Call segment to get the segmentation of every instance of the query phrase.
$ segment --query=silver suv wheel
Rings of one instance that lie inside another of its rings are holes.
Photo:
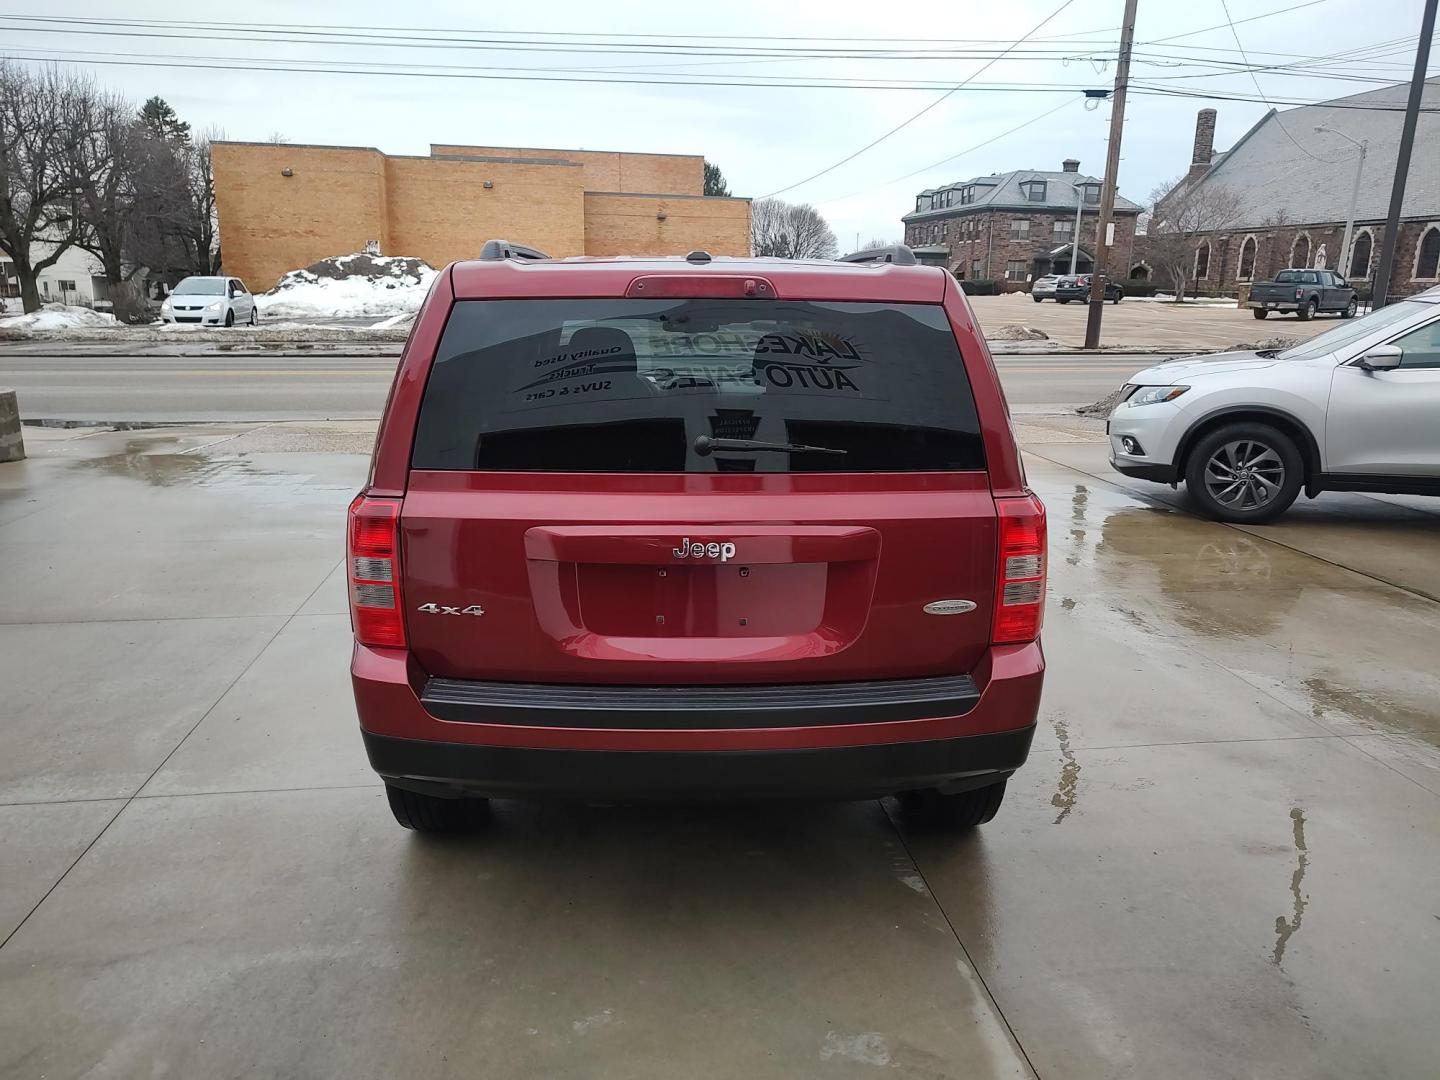
[[[1236,510],[1259,510],[1275,499],[1284,484],[1286,472],[1284,463],[1275,449],[1257,440],[1247,439],[1227,442],[1218,447],[1206,461],[1204,478],[1207,491],[1218,504]]]

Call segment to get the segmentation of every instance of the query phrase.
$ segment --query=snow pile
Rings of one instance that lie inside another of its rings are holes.
[[[375,330],[387,330],[394,329],[408,331],[414,323],[417,313],[413,312],[408,312],[388,317],[371,325],[368,329]]]
[[[407,314],[418,311],[436,271],[419,258],[374,256],[361,253],[322,260],[306,268],[286,273],[272,290],[255,298],[261,314],[267,318],[342,318]]]
[[[95,311],[89,308],[54,303],[45,305],[37,312],[0,319],[0,330],[10,331],[21,335],[77,329],[112,328],[118,324],[112,315]]]
[[[1008,324],[1001,327],[996,331],[985,334],[986,339],[992,341],[1016,341],[1049,340],[1048,335],[1044,332],[1038,329],[1017,324]]]
[[[1232,297],[1218,297],[1188,296],[1184,302],[1186,305],[1228,307],[1234,308],[1238,306],[1237,300]],[[1126,301],[1165,303],[1176,303],[1176,298],[1173,294],[1157,293],[1152,296],[1126,296]]]

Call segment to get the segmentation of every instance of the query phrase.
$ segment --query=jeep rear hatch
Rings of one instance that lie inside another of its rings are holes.
[[[454,304],[424,391],[401,518],[401,589],[410,649],[429,675],[488,680],[646,684],[861,680],[969,672],[990,642],[996,587],[996,517],[976,410],[955,338],[939,305],[631,296],[611,299],[465,300]]]

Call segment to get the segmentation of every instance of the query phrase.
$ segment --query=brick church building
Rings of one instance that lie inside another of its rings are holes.
[[[1199,112],[1190,169],[1180,186],[1211,185],[1240,196],[1240,206],[1234,225],[1195,238],[1190,291],[1204,295],[1233,295],[1252,281],[1263,281],[1285,268],[1322,267],[1338,270],[1364,291],[1372,279],[1380,253],[1409,84],[1399,84],[1315,105],[1268,112],[1226,152],[1214,152],[1215,109]],[[1390,296],[1407,296],[1440,284],[1440,77],[1426,83],[1400,221]],[[1350,251],[1341,251],[1358,168],[1360,179]],[[1145,240],[1142,235],[1130,268],[1130,278],[1153,276],[1145,259]],[[1366,151],[1362,168],[1359,147],[1363,142]]]

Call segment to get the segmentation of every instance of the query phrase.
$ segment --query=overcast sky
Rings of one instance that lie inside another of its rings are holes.
[[[244,23],[243,33],[213,32],[215,40],[131,36],[140,28],[111,28],[108,37],[52,23],[52,32],[25,32],[12,19],[0,23],[0,50],[7,54],[99,60],[211,63],[208,57],[343,64],[449,65],[451,71],[494,75],[509,67],[552,76],[604,67],[609,77],[668,71],[674,77],[898,80],[950,86],[972,76],[977,84],[1008,84],[1006,90],[961,89],[881,144],[781,197],[817,204],[846,248],[873,236],[897,238],[917,190],[970,176],[1019,168],[1056,168],[1068,156],[1098,176],[1103,168],[1110,106],[1084,110],[1080,90],[1112,86],[1114,65],[1080,55],[1116,47],[1121,0],[1072,2],[1022,47],[1047,53],[1003,58],[976,76],[985,59],[782,58],[753,55],[755,48],[978,50],[994,55],[1060,6],[1060,0],[953,0],[947,3],[728,2],[599,4],[569,0],[514,6],[437,0],[188,4],[142,0],[72,0],[64,6],[0,0],[0,14]],[[792,185],[849,155],[940,97],[944,90],[768,87],[595,85],[589,83],[95,65],[100,82],[138,101],[158,93],[198,130],[214,126],[233,139],[262,140],[277,132],[294,142],[375,146],[388,153],[424,154],[431,141],[703,154],[721,166],[735,194],[759,197]],[[1319,76],[1314,70],[1401,81],[1408,78],[1423,0],[1316,0],[1301,10],[1248,22],[1240,20],[1302,4],[1304,0],[1228,0],[1252,64],[1288,65],[1370,45],[1396,54],[1358,61],[1327,60],[1306,70],[1260,73],[1260,86],[1270,99],[1315,100],[1362,92],[1376,85]],[[1221,0],[1142,0],[1137,30],[1136,82],[1255,97],[1250,74],[1178,65],[1180,56],[1239,62]],[[711,47],[748,53],[741,57],[550,51],[542,45],[511,49],[274,43],[266,35],[296,25],[447,30],[446,42],[505,30],[516,47],[531,33],[638,35],[763,35],[766,39],[711,40]],[[1195,112],[1210,103],[1219,109],[1217,147],[1226,148],[1266,111],[1265,104],[1135,94],[1129,108],[1119,180],[1121,193],[1137,201],[1188,166]],[[1054,114],[937,168],[924,168],[1059,107]],[[1218,25],[1222,27],[1157,45],[1146,44]],[[1056,84],[1075,88],[1061,93],[1034,92]]]

